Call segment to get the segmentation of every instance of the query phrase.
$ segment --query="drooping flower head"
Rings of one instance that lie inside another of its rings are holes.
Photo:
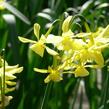
[[[22,72],[23,68],[24,67],[19,67],[19,65],[9,66],[7,62],[5,60],[5,71],[4,70],[4,61],[0,56],[0,87],[1,85],[0,91],[0,95],[2,95],[3,87],[6,95],[7,93],[12,91],[15,90],[16,84],[15,80],[14,82],[13,80],[17,79],[16,78],[15,74]],[[4,101],[5,99],[4,103],[5,101],[5,106],[7,106],[12,98],[12,96],[9,96],[5,95],[5,97]],[[0,103],[2,99],[1,98],[0,96]],[[5,80],[3,80],[4,78],[3,76],[5,76],[5,78]],[[4,85],[3,81],[6,83]],[[1,103],[0,106],[1,108]],[[5,75],[3,74],[5,73]]]

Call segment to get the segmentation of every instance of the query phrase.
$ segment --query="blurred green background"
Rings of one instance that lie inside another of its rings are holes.
[[[4,48],[6,49],[6,59],[10,65],[20,64],[20,66],[24,66],[24,71],[18,75],[17,82],[16,90],[8,94],[14,96],[10,103],[5,109],[41,109],[41,106],[47,84],[43,81],[46,76],[39,73],[34,72],[33,69],[35,67],[41,68],[45,68],[52,63],[52,57],[45,52],[44,57],[42,58],[34,53],[28,48],[30,44],[23,44],[18,40],[18,36],[22,36],[30,39],[34,39],[33,28],[34,23],[38,22],[41,26],[41,33],[45,34],[49,26],[54,20],[59,19],[63,19],[64,11],[70,15],[82,14],[86,18],[89,25],[91,31],[96,31],[98,27],[103,26],[101,27],[106,27],[109,23],[109,5],[108,0],[52,0],[8,0],[6,4],[10,4],[9,6],[7,5],[5,10],[0,10],[0,51]],[[109,76],[108,65],[109,49],[107,48],[103,53],[106,62],[106,66],[102,69],[98,69],[97,71],[89,69],[90,73],[89,77],[81,78],[76,78],[70,75],[65,75],[64,81],[57,83],[53,83],[48,91],[46,99],[43,109],[109,109]],[[74,26],[73,31],[80,31],[78,24],[82,25],[82,20],[76,19]],[[58,23],[52,33],[58,35],[60,31],[59,31],[59,25]],[[14,10],[10,5],[20,11],[24,15],[20,15],[18,11]],[[85,28],[80,28],[83,30]],[[26,17],[22,16],[25,15]]]

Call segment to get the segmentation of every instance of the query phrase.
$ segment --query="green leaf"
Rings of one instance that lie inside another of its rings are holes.
[[[7,9],[21,20],[27,24],[30,25],[31,23],[26,16],[24,16],[21,12],[11,5],[9,3],[5,2],[3,4],[6,9]]]
[[[49,15],[45,13],[38,13],[37,16],[40,17],[44,18],[50,21],[52,21],[52,17]]]
[[[109,3],[104,3],[100,4],[100,5],[95,8],[97,9],[101,9],[102,8],[109,7]]]
[[[93,0],[90,0],[86,2],[82,5],[80,12],[82,14],[86,15],[87,11],[88,13],[89,11],[92,7],[94,2]]]
[[[8,25],[7,26],[7,30],[9,31],[8,36],[10,38],[11,46],[12,49],[10,51],[12,50],[13,58],[16,64],[19,63],[20,59],[19,54],[19,48],[17,35],[16,30],[16,20],[14,15],[10,14],[5,14],[4,13],[3,18]],[[17,57],[17,58],[16,59],[16,57]]]

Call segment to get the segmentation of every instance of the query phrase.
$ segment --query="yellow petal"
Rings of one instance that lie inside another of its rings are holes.
[[[54,74],[51,73],[45,78],[44,82],[47,83],[51,81],[58,82],[62,80],[62,77],[58,74],[60,73],[55,73],[57,74],[53,73]]]
[[[69,36],[65,36],[64,38],[63,36],[62,45],[64,50],[71,50],[73,47],[73,42],[74,42],[72,38]]]
[[[73,42],[73,50],[79,50],[83,49],[86,44],[86,43],[82,41],[84,40],[79,39],[75,39]]]
[[[104,59],[101,52],[97,51],[89,52],[92,54],[90,54],[92,59],[98,64],[100,68],[104,66]]]
[[[84,38],[89,38],[92,33],[79,33],[74,36],[76,37],[80,37],[81,38],[86,37]]]
[[[59,73],[60,72],[57,72],[49,74],[50,77],[49,77],[52,81],[57,82],[62,81],[60,80],[64,80],[63,79]]]
[[[42,43],[46,43],[46,37],[42,34],[39,41],[38,42]]]
[[[107,27],[103,30],[99,36],[100,37],[109,37],[109,25],[107,25]]]
[[[43,69],[34,68],[34,71],[42,73],[47,73],[47,70]]]
[[[96,45],[98,45],[105,44],[109,42],[109,38],[106,38],[98,37],[94,39],[96,40],[95,41]]]
[[[10,101],[13,97],[11,96],[4,96],[4,100],[5,98],[4,103],[5,106],[9,105]],[[2,109],[2,105],[0,103],[0,109]]]
[[[46,47],[47,52],[51,55],[57,55],[59,54],[55,51],[51,49],[46,46],[45,49]]]
[[[8,67],[7,69],[7,66],[5,71],[9,73],[14,74],[19,73],[23,71],[23,67],[16,67],[16,65],[14,69],[14,66],[9,67],[11,68]],[[12,67],[13,67],[13,68],[12,69]]]
[[[6,65],[5,70],[5,71],[9,72],[8,71],[18,68],[19,65],[18,64],[13,66]]]
[[[70,28],[67,32],[63,32],[62,35],[62,37],[71,36],[69,37],[74,37],[74,34],[71,30]]]
[[[17,88],[13,87],[11,88],[7,88],[5,89],[5,93],[11,92],[15,90]]]
[[[39,39],[40,29],[40,25],[37,23],[35,23],[34,26],[34,33],[37,38],[38,39]]]
[[[48,67],[48,72],[51,73],[52,73],[53,69],[49,66]]]
[[[35,43],[37,42],[26,38],[24,38],[19,36],[18,38],[21,42],[26,43]]]
[[[12,81],[5,81],[6,84],[11,86],[16,85],[16,82]]]
[[[46,40],[46,43],[50,43],[55,44],[55,45],[60,43],[62,41],[62,37],[59,36],[49,35]]]
[[[104,44],[100,46],[95,46],[94,49],[95,50],[101,51],[105,48],[109,47],[109,43],[105,43],[107,44]]]
[[[4,10],[5,8],[4,4],[5,0],[0,0],[0,10]]]
[[[62,25],[62,30],[63,32],[67,32],[70,28],[69,29],[71,18],[72,20],[72,16],[68,16],[64,21]]]
[[[12,80],[16,79],[16,76],[12,75],[11,73],[5,72],[5,78],[8,82],[8,80]]]
[[[37,42],[37,43],[32,45],[31,47],[30,45],[30,49],[34,51],[35,53],[42,57],[43,57],[45,48],[43,44],[39,42]]]
[[[85,66],[78,66],[76,70],[74,71],[75,77],[82,77],[90,75],[89,74],[89,72],[83,67]]]
[[[44,80],[45,83],[51,82],[49,81],[51,80],[49,74]]]

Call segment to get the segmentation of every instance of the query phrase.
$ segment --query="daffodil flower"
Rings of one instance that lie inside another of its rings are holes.
[[[62,25],[62,32],[61,41],[60,41],[58,45],[57,43],[57,49],[60,50],[66,51],[73,50],[71,51],[82,49],[83,48],[83,44],[84,42],[80,39],[78,39],[74,38],[78,36],[75,36],[73,32],[72,32],[70,28],[72,17],[73,16],[68,16],[64,21]]]
[[[44,35],[41,35],[41,37],[39,40],[40,29],[40,25],[36,23],[35,25],[34,23],[34,33],[38,41],[34,41],[26,38],[20,37],[18,37],[21,42],[26,43],[32,43],[32,46],[31,44],[30,49],[34,51],[34,52],[42,57],[43,57],[45,48],[47,52],[52,55],[57,55],[59,54],[55,51],[46,46],[45,43],[47,43],[46,38]]]
[[[99,35],[99,37],[109,38],[109,25],[107,25],[106,28],[105,27]]]
[[[60,81],[63,79],[62,77],[64,73],[68,73],[76,75],[74,76],[77,77],[84,77],[89,75],[89,73],[87,69],[87,67],[90,68],[102,68],[104,65],[104,59],[102,53],[103,49],[109,46],[109,25],[105,28],[101,28],[101,27],[95,32],[83,32],[75,34],[71,31],[71,26],[72,16],[69,16],[63,21],[62,26],[62,33],[60,36],[56,36],[51,34],[47,34],[49,33],[48,31],[45,35],[41,35],[41,37],[39,37],[40,31],[40,25],[36,23],[34,26],[34,33],[37,39],[37,41],[30,40],[22,37],[19,37],[19,40],[25,43],[27,43],[29,42],[33,44],[30,47],[33,51],[42,57],[43,57],[45,48],[49,54],[53,55],[57,55],[58,53],[55,51],[47,47],[46,44],[53,44],[55,48],[59,51],[59,60],[56,60],[56,64],[55,67],[48,67],[48,69],[42,69],[34,68],[34,71],[46,74],[48,74],[44,81],[46,83],[53,81],[55,82]]]
[[[64,21],[62,25],[62,32],[63,30],[62,36],[55,36],[51,35],[53,36],[48,36],[47,41],[46,39],[47,43],[51,43],[56,46],[58,50],[64,50],[68,51],[72,49],[74,45],[74,43],[73,45],[74,41],[72,37],[74,37],[74,33],[70,30],[72,29],[69,29],[70,25],[70,22],[72,18],[72,16],[68,16],[70,17],[67,17]]]
[[[9,65],[5,66],[5,89],[6,87],[5,92],[8,93],[10,91],[12,91],[16,88],[14,87],[8,88],[8,86],[15,86],[16,84],[17,83],[11,80],[17,79],[15,78],[17,77],[13,74],[20,73],[23,69],[23,67],[18,67],[18,65],[12,66],[7,66]],[[0,70],[1,74],[0,72],[0,77],[2,77],[3,73],[3,67],[1,67]]]
[[[10,102],[10,100],[14,97],[10,96],[5,96],[4,99],[5,97],[4,102],[5,100],[4,105],[7,106],[8,106]],[[0,104],[0,109],[2,109],[2,104]],[[1,101],[1,96],[0,98],[0,103]]]
[[[84,66],[80,65],[75,69],[76,70],[72,73],[74,73],[75,77],[84,77],[89,75],[89,73]]]
[[[47,83],[51,81],[57,82],[62,80],[62,78],[63,80],[62,75],[59,69],[53,69],[52,67],[48,67],[48,70],[42,69],[34,68],[34,71],[42,73],[49,73],[49,75],[45,78],[44,82]]]
[[[3,88],[4,87],[5,93],[6,94],[9,92],[13,91],[14,89],[15,91],[16,82],[12,81],[17,78],[16,77],[14,74],[22,72],[23,68],[24,67],[19,67],[19,65],[9,66],[7,62],[5,62],[5,87],[3,85],[4,85],[3,82],[4,68],[3,64],[3,60],[1,57],[0,62],[1,62],[0,71],[0,76],[1,82],[0,80],[1,84],[1,88]],[[6,98],[5,102],[5,106],[6,106],[10,103],[9,102],[12,98],[12,96],[5,96],[5,100]],[[0,93],[1,95],[1,90],[3,89],[0,89]],[[1,97],[0,100],[1,102]]]
[[[5,9],[4,4],[3,4],[5,0],[0,0],[0,10],[1,10]]]

